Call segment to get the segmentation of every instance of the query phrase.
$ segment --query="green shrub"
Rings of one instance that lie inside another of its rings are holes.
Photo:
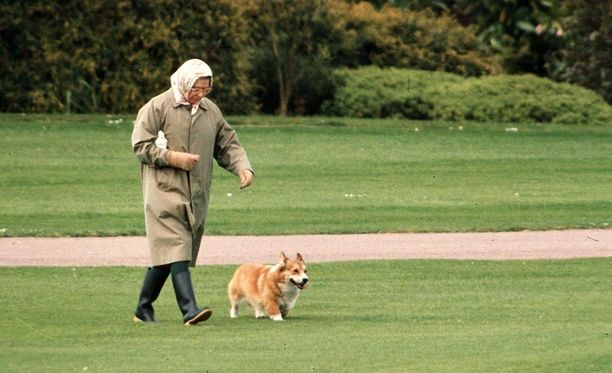
[[[564,21],[566,33],[564,47],[558,51],[552,65],[557,68],[551,74],[554,78],[583,86],[598,92],[608,103],[612,104],[612,65],[610,61],[610,52],[612,48],[612,23],[610,19],[612,15],[612,3],[608,1],[595,2],[584,0],[566,0],[567,15]]]
[[[599,122],[603,123],[612,121],[612,111],[602,98],[592,91],[576,86],[565,83],[558,83],[531,75],[510,76],[506,75],[488,77],[480,79],[466,79],[459,84],[455,84],[446,93],[439,96],[432,112],[432,117],[439,119],[508,122],[528,121],[545,123],[550,122],[568,124],[576,124],[592,122]],[[454,107],[458,109],[449,116],[447,107]]]
[[[215,72],[215,88],[211,96],[226,113],[238,114],[257,111],[317,114],[321,102],[332,95],[333,88],[327,71],[339,66],[377,65],[453,72],[464,76],[476,76],[497,72],[500,67],[492,52],[481,44],[473,29],[461,26],[454,18],[444,15],[437,17],[429,11],[414,12],[389,6],[378,10],[366,3],[352,4],[343,0],[292,1],[229,0],[182,2],[162,0],[136,1],[111,0],[105,1],[81,0],[47,1],[0,1],[0,111],[17,112],[82,112],[133,113],[152,96],[169,87],[169,75],[188,58],[203,58]]]
[[[414,92],[424,91],[428,86],[441,87],[453,82],[462,80],[461,76],[440,72],[431,72],[394,68],[380,68],[372,66],[355,69],[341,69],[336,71],[338,87],[333,101],[324,102],[322,109],[323,113],[329,115],[363,117],[367,118],[382,117],[398,117],[414,119],[430,119],[430,113],[433,108],[432,102],[422,95],[415,95]]]
[[[465,76],[478,76],[499,73],[501,69],[500,63],[489,48],[478,40],[475,28],[462,26],[454,17],[446,14],[435,15],[431,10],[412,11],[391,6],[385,6],[378,10],[366,2],[357,2],[353,4],[343,1],[329,1],[330,6],[339,17],[336,26],[340,31],[341,37],[338,43],[332,46],[333,63],[337,66],[353,67],[371,65],[386,67],[397,67],[450,72]]]
[[[486,122],[528,122],[576,124],[589,123],[612,123],[612,109],[599,95],[587,89],[565,83],[558,83],[531,75],[505,75],[476,78],[465,78],[449,73],[392,68],[384,69],[371,66],[358,69],[342,69],[336,71],[339,86],[333,101],[326,102],[322,108],[323,114],[343,116],[368,117],[396,117],[412,119],[422,119],[460,121],[464,120]]]
[[[102,1],[69,0],[54,2],[34,0],[25,2],[0,2],[0,111],[53,112],[108,112],[119,113],[134,112],[149,99],[170,86],[169,77],[186,59],[200,58],[208,62],[215,74],[215,89],[211,95],[212,99],[219,102],[225,112],[242,113],[253,111],[256,107],[252,95],[252,84],[247,75],[251,67],[248,52],[248,29],[238,7],[230,0],[220,0],[212,2],[193,2],[188,7],[181,3],[158,0],[129,2],[116,0]]]

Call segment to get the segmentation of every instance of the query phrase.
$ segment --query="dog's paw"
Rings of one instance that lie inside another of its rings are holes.
[[[283,318],[281,314],[276,314],[278,315],[271,315],[270,318],[271,319],[275,321],[283,321]]]

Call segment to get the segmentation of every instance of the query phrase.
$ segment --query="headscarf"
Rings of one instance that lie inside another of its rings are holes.
[[[212,75],[212,71],[206,63],[199,59],[190,59],[183,64],[170,78],[173,92],[175,100],[180,104],[185,105],[192,105],[187,100],[188,93],[192,88],[197,80],[201,78],[211,78],[211,88],[213,79]],[[198,104],[192,106],[192,115],[197,112]]]

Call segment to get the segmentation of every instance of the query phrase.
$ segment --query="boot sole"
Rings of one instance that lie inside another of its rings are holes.
[[[212,310],[208,308],[206,308],[189,320],[184,323],[185,326],[191,326],[207,320],[212,316]]]
[[[139,318],[136,316],[133,317],[133,322],[138,323],[156,323],[158,322],[157,319],[151,321],[147,321]]]

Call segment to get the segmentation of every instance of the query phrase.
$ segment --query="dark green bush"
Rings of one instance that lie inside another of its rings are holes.
[[[488,47],[483,47],[472,29],[461,26],[454,18],[445,15],[437,17],[430,11],[414,12],[387,6],[377,10],[366,3],[352,4],[343,0],[292,1],[274,0],[226,0],[187,2],[160,0],[137,1],[113,0],[70,0],[56,1],[29,0],[25,1],[0,1],[0,111],[19,112],[99,112],[122,113],[133,112],[151,97],[169,86],[169,75],[186,59],[200,58],[209,63],[215,73],[215,88],[211,96],[226,113],[240,114],[256,111],[317,115],[322,101],[333,95],[334,86],[329,71],[341,66],[379,65],[454,72],[461,75],[476,76],[497,72],[500,66]],[[396,110],[392,107],[383,109],[391,113]]]
[[[251,66],[247,47],[249,31],[238,7],[232,0],[219,0],[212,2],[193,2],[189,4],[164,0],[136,1],[106,0],[68,0],[53,2],[33,0],[21,2],[0,2],[0,111],[49,112],[134,112],[150,98],[168,88],[170,75],[187,59],[200,58],[208,62],[215,74],[215,89],[211,96],[226,112],[245,113],[255,109],[251,83],[247,74]]]
[[[355,4],[349,4],[343,1],[330,1],[330,5],[337,16],[337,28],[341,35],[340,42],[331,46],[334,66],[354,67],[370,65],[450,72],[466,76],[479,76],[501,72],[501,66],[490,48],[477,38],[475,28],[462,26],[455,18],[445,14],[435,15],[431,10],[414,11],[388,6],[377,9],[367,2],[359,2]]]
[[[564,47],[557,51],[556,59],[552,65],[556,68],[550,74],[556,79],[580,85],[596,91],[608,102],[612,104],[612,64],[611,60],[612,42],[612,1],[564,0],[568,15],[564,20],[566,32],[564,36],[565,42]]]
[[[564,83],[558,83],[531,75],[505,75],[476,78],[466,78],[447,73],[393,68],[383,69],[376,67],[367,67],[358,69],[341,69],[336,72],[340,85],[333,100],[323,104],[323,114],[343,116],[368,117],[399,117],[403,118],[460,121],[466,120],[485,122],[528,122],[576,124],[593,123],[612,123],[612,109],[601,97],[594,92],[581,87]]]

